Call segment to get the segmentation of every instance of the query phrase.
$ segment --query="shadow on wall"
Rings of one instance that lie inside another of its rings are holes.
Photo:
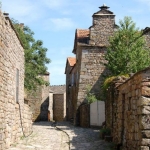
[[[41,105],[40,109],[40,113],[36,119],[35,118],[35,122],[42,121],[48,121],[48,113],[49,113],[48,109],[49,105],[49,97],[47,97],[43,102]]]
[[[98,79],[92,87],[90,92],[95,94],[97,99],[99,100],[103,100],[104,102],[105,98],[103,94],[103,88],[102,90],[103,83],[105,79],[109,74],[109,72],[107,68],[105,68],[103,72],[101,74]]]
[[[87,102],[86,97],[83,102],[78,108],[76,112],[76,122],[77,124],[75,125],[79,126],[84,127],[89,127],[90,125],[90,108],[88,103],[87,105]],[[100,75],[97,80],[93,85],[90,91],[90,93],[93,93],[99,101],[100,100],[104,100],[105,97],[104,96],[102,89],[103,84],[105,77],[109,75],[109,73],[108,69],[101,68],[99,69],[104,69],[102,73]],[[88,113],[83,113],[86,111]],[[87,84],[88,86],[88,83]]]

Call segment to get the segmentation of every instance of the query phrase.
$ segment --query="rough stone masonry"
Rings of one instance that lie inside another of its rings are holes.
[[[18,37],[8,16],[8,14],[4,14],[0,11],[0,150],[4,150],[8,149],[10,145],[19,140],[22,135],[23,137],[23,130],[25,135],[29,134],[31,131],[32,124],[31,119],[31,113],[27,104],[24,104],[24,50],[22,45]]]

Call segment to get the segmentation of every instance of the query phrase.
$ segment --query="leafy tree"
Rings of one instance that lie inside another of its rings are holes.
[[[25,80],[24,85],[26,90],[35,90],[38,85],[46,85],[50,84],[43,80],[43,79],[40,75],[46,74],[47,70],[46,64],[50,63],[50,59],[46,57],[47,48],[43,47],[43,42],[40,40],[38,40],[36,41],[33,36],[34,34],[29,27],[19,24],[16,20],[12,19],[13,24],[15,29],[16,30],[21,41],[23,45],[25,54]]]
[[[108,62],[106,65],[107,67],[110,71],[112,76],[120,75],[125,74],[134,73],[150,65],[150,52],[148,48],[146,47],[146,43],[144,38],[142,35],[142,31],[141,31],[137,28],[135,24],[132,20],[131,17],[124,17],[124,18],[123,22],[121,19],[119,22],[119,26],[118,30],[114,33],[114,36],[110,38],[110,45],[108,48],[107,55],[106,53],[105,57]]]

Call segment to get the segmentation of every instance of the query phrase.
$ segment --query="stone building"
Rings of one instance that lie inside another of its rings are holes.
[[[50,97],[49,102],[49,108],[50,116],[49,120],[54,121],[52,120],[58,121],[62,121],[66,120],[66,86],[64,85],[56,86],[58,85],[54,86],[56,85],[52,86],[50,86],[49,97]]]
[[[27,100],[32,112],[32,121],[48,121],[48,115],[49,99],[49,86],[37,86],[39,87],[35,90],[37,91],[32,91],[31,93],[31,91],[26,94],[26,100]],[[46,81],[49,82],[49,75],[51,75],[47,72],[47,73],[43,75],[39,75]]]
[[[76,58],[70,57],[67,58],[67,59],[65,71],[66,77],[66,116],[67,118],[65,119],[71,121],[73,117],[74,103],[73,104],[74,100],[73,102],[73,96],[74,94],[75,96],[75,91],[74,93],[73,95],[73,90],[73,88],[76,82],[76,79],[73,79],[77,76],[76,73],[75,65],[76,63]],[[74,89],[75,90],[75,87]]]
[[[75,75],[76,73],[76,85],[74,86],[76,93],[76,95],[72,94],[74,98],[70,98],[75,100],[74,104],[75,102],[73,113],[74,123],[75,125],[80,124],[80,113],[79,108],[82,104],[86,103],[86,98],[85,100],[86,94],[87,86],[91,86],[91,92],[93,92],[96,96],[98,100],[100,97],[101,88],[100,87],[102,83],[103,79],[103,77],[107,72],[105,68],[104,63],[106,63],[104,56],[107,50],[108,42],[110,36],[112,36],[116,28],[115,21],[115,16],[112,11],[108,11],[109,7],[102,5],[104,6],[101,6],[99,11],[93,14],[93,22],[92,26],[88,29],[77,29],[75,34],[74,47],[73,52],[76,56]],[[69,87],[68,80],[66,80],[66,91]],[[68,70],[65,75],[69,74]],[[67,91],[67,93],[67,99],[69,96]]]
[[[4,150],[8,149],[10,145],[19,140],[21,136],[25,135],[26,136],[30,134],[31,132],[32,123],[31,118],[31,113],[28,105],[24,103],[24,50],[20,40],[19,39],[17,33],[16,33],[11,21],[9,18],[7,13],[2,14],[2,12],[0,12],[0,150]]]
[[[143,70],[134,74],[131,78],[127,79],[118,78],[118,80],[115,80],[110,87],[108,92],[108,96],[106,100],[106,126],[111,129],[111,135],[113,139],[113,142],[117,144],[118,146],[120,145],[125,150],[150,150],[150,86],[149,88],[150,82],[150,68],[147,68]]]

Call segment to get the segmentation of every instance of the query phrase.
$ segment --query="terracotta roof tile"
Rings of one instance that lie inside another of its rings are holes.
[[[77,37],[80,38],[85,37],[89,37],[89,29],[77,29]]]
[[[77,42],[83,43],[87,43],[89,38],[89,29],[77,29],[76,34],[77,38]]]
[[[76,61],[76,58],[72,57],[68,57],[67,59],[68,59],[69,64],[71,67],[75,65]]]

